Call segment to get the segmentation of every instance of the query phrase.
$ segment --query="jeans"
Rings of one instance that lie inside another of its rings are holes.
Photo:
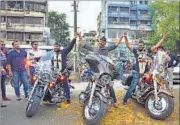
[[[63,86],[64,84],[63,88],[64,86],[65,96],[68,101],[69,99],[70,101],[70,89],[67,78],[66,78],[64,83]]]
[[[2,94],[2,98],[6,97],[6,86],[5,82],[6,78],[6,75],[2,75],[1,78],[1,88]]]
[[[25,95],[29,94],[28,93],[28,83],[29,85],[26,71],[19,72],[13,71],[13,80],[15,92],[16,96],[20,96],[20,90],[19,81],[21,81],[23,85]]]
[[[131,84],[128,89],[125,95],[123,100],[126,101],[130,98],[132,93],[136,87],[137,83],[138,84],[140,77],[139,72],[135,71],[134,70],[132,74],[133,76],[133,80],[132,78]]]

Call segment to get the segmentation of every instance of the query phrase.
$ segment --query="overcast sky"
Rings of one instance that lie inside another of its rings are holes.
[[[88,2],[90,1],[80,1],[79,4],[78,11],[79,9],[78,16],[78,27],[80,27],[79,31],[87,30],[85,31],[93,30],[97,30],[97,17],[99,13],[101,10],[101,2],[99,1],[94,1]],[[74,13],[72,12],[73,8],[71,5],[73,4],[73,1],[50,1],[48,2],[49,6],[49,11],[57,11],[61,13],[65,13],[67,16],[67,22],[68,22],[70,26],[73,26],[74,20]],[[73,29],[71,28],[70,30],[71,32],[71,37],[73,34]]]

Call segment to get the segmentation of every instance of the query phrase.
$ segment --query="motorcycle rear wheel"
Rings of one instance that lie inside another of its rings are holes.
[[[106,113],[107,109],[107,104],[106,104],[98,97],[94,97],[92,101],[93,102],[91,108],[88,107],[88,102],[87,100],[83,108],[83,118],[86,124],[89,125],[97,125],[99,123]],[[99,108],[95,106],[99,105]],[[93,110],[95,111],[92,111]],[[93,112],[95,113],[92,113]]]
[[[150,95],[147,99],[145,103],[145,107],[147,112],[149,116],[153,118],[158,120],[162,120],[168,117],[169,116],[170,116],[174,109],[174,101],[172,97],[171,96],[164,93],[160,93],[158,96],[158,104],[155,103],[155,99],[154,95]]]

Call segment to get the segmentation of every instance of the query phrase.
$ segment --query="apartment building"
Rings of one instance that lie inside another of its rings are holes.
[[[20,41],[23,43],[28,42],[26,41],[31,41],[35,40],[36,41],[43,42],[43,33],[45,28],[47,24],[48,8],[47,0],[31,0],[29,1],[25,0],[19,1],[21,0],[12,1],[2,0],[0,5],[0,27],[1,39],[8,42],[15,40]]]

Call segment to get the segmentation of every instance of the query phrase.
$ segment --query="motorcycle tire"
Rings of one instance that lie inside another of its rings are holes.
[[[89,119],[87,118],[85,112],[86,114],[86,108],[88,108],[88,100],[86,101],[83,107],[83,118],[86,124],[89,125],[97,125],[99,123],[106,113],[107,109],[107,104],[102,101],[99,97],[94,97],[92,102],[96,99],[98,99],[100,102],[100,107],[99,111],[96,116],[97,117],[95,117],[91,119]]]
[[[169,116],[170,116],[174,109],[174,101],[172,97],[171,96],[164,93],[160,93],[158,96],[160,99],[161,97],[161,104],[163,101],[164,105],[166,103],[165,107],[161,107],[163,108],[161,110],[156,108],[155,103],[155,99],[154,95],[150,94],[145,103],[145,107],[148,114],[148,115],[154,119],[161,120],[163,120]]]
[[[30,100],[28,103],[27,108],[26,106],[26,111],[25,112],[27,117],[31,117],[36,114],[36,112],[40,104],[41,100],[41,98],[37,96],[36,97],[35,91],[33,95],[32,96],[32,101],[33,99],[32,103]]]

